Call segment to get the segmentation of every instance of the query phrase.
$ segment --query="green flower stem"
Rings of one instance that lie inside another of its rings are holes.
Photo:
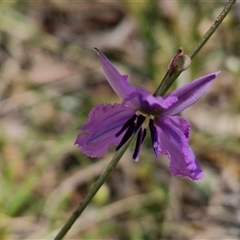
[[[205,44],[216,30],[227,15],[233,6],[235,4],[236,0],[229,0],[228,2],[213,24],[205,34],[198,44],[195,47],[188,55],[192,60],[195,56]]]
[[[65,224],[60,230],[59,232],[54,239],[55,240],[60,240],[64,237],[75,222],[77,219],[88,205],[92,199],[101,187],[106,181],[109,176],[123,155],[129,146],[129,145],[132,141],[134,139],[135,135],[133,135],[116,153],[106,168],[96,182],[90,191],[72,214]]]
[[[195,47],[189,54],[191,61],[202,48],[213,34],[227,15],[233,6],[236,1],[237,0],[229,0],[227,4],[226,4],[224,8],[215,21],[199,42]],[[169,73],[170,70],[168,70],[168,71],[163,80],[164,80],[164,84],[160,84],[155,94],[155,95],[162,96],[165,94],[172,85],[174,82],[182,72],[184,70],[180,69],[177,69],[176,71]]]

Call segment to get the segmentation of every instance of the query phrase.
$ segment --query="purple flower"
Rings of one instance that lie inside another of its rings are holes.
[[[127,75],[121,75],[104,54],[98,51],[104,73],[108,81],[113,89],[122,100],[122,104],[100,104],[93,108],[89,114],[86,124],[79,129],[83,131],[78,136],[75,143],[85,155],[92,157],[102,157],[110,146],[116,146],[117,151],[133,134],[137,134],[136,144],[132,159],[138,160],[140,153],[142,143],[146,135],[147,129],[150,129],[153,150],[156,157],[162,154],[167,155],[170,160],[170,171],[172,175],[186,176],[193,180],[200,180],[203,176],[203,171],[197,161],[193,152],[188,143],[189,139],[190,125],[187,120],[176,115],[197,101],[205,92],[219,73],[220,72],[213,73],[202,77],[162,97],[155,97],[146,90],[141,88],[136,88],[129,84]]]

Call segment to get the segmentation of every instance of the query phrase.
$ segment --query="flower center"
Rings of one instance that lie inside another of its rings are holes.
[[[132,135],[137,133],[137,138],[135,148],[133,155],[133,159],[137,161],[139,158],[142,143],[146,136],[147,130],[148,125],[150,129],[153,146],[154,151],[156,156],[157,156],[158,141],[157,136],[157,131],[155,126],[154,125],[154,116],[145,114],[139,111],[137,111],[130,119],[126,121],[126,122],[122,127],[119,132],[117,132],[115,136],[117,137],[119,136],[126,130],[125,134],[124,134],[122,139],[116,148],[116,150],[119,150],[127,141]]]

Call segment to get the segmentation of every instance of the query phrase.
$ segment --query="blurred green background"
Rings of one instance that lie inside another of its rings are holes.
[[[110,149],[102,159],[91,159],[83,155],[74,144],[78,132],[77,128],[85,123],[88,113],[95,104],[120,101],[108,84],[104,76],[94,47],[100,48],[122,72],[130,75],[131,84],[142,86],[153,92],[159,84],[174,53],[182,46],[187,55],[214,21],[227,1],[53,1],[24,1],[0,1],[0,239],[52,239],[87,193],[114,154],[114,149]],[[132,148],[128,150],[109,179],[73,227],[65,239],[137,239],[141,240],[170,239],[240,239],[240,150],[239,146],[240,134],[240,17],[240,3],[238,2],[218,30],[195,58],[189,69],[180,76],[174,87],[180,86],[201,76],[218,70],[222,72],[204,97],[196,104],[181,114],[191,122],[191,144],[198,159],[205,172],[205,178],[198,182],[171,176],[168,170],[168,160],[165,156],[155,160],[149,137],[145,140],[140,160],[137,164],[131,160]]]

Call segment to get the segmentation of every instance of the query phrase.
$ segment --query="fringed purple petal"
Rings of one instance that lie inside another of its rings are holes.
[[[179,113],[197,101],[206,91],[210,86],[213,81],[217,76],[220,72],[216,72],[202,77],[187,84],[181,87],[170,93],[164,97],[166,99],[170,97],[177,97],[178,101],[164,111],[162,115],[167,116],[171,115],[175,115]]]
[[[115,105],[107,104],[105,105],[101,104],[93,108],[89,115],[87,122],[84,126],[79,129],[84,132],[79,134],[75,142],[84,154],[91,157],[100,157],[104,155],[107,150],[109,146],[114,146],[118,145],[121,139],[121,135],[118,137],[115,136],[119,131],[125,122],[135,113],[134,109],[126,107],[120,104],[113,104]]]
[[[177,117],[168,117],[158,118],[157,123],[158,134],[160,139],[159,141],[162,149],[166,152],[170,160],[170,171],[172,175],[176,175],[184,177],[188,177],[192,180],[200,180],[203,176],[203,171],[200,166],[191,148],[188,143],[189,129],[190,131],[189,123],[185,119],[175,116]]]
[[[128,83],[128,76],[126,75],[121,75],[117,69],[114,66],[103,53],[102,53],[97,49],[96,49],[101,61],[102,68],[107,79],[109,83],[118,96],[123,100],[124,99],[130,94],[135,91],[135,89],[132,85]]]

